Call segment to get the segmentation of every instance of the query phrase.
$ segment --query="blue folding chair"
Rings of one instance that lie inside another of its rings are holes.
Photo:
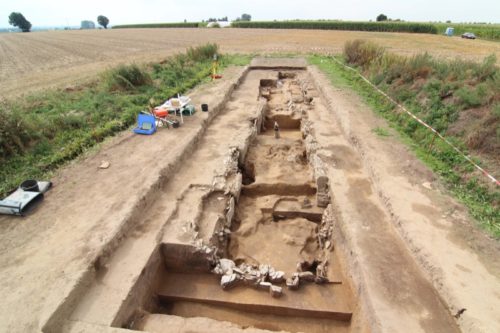
[[[137,134],[151,135],[156,132],[156,121],[154,116],[152,115],[146,114],[142,114],[142,113],[138,115],[138,126],[132,131]]]

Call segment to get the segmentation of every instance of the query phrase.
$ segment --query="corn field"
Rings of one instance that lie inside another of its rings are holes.
[[[372,31],[383,32],[400,32],[436,34],[439,31],[435,25],[428,23],[387,22],[358,22],[336,21],[255,21],[253,22],[233,22],[231,26],[239,28],[262,28],[285,29],[311,29],[334,30]]]

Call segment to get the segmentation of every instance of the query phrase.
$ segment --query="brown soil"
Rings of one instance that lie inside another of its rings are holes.
[[[346,41],[361,38],[371,40],[397,53],[410,54],[425,52],[442,57],[457,57],[476,60],[480,60],[494,52],[500,58],[500,43],[478,40],[473,41],[436,35],[342,31],[280,30],[254,29],[130,29],[110,30],[55,31],[24,34],[0,34],[0,96],[4,97],[13,96],[53,86],[72,87],[86,79],[93,79],[96,73],[116,64],[134,62],[157,61],[191,46],[216,41],[221,47],[223,52],[248,53],[297,53],[340,53]]]
[[[310,170],[300,126],[303,113],[288,108],[286,95],[300,89],[297,81],[288,78],[280,80],[260,79],[260,96],[266,96],[262,126],[255,128],[259,133],[250,144],[243,163],[249,182],[244,185],[238,200],[230,238],[228,255],[238,264],[244,263],[256,267],[267,265],[284,272],[289,278],[293,273],[308,269],[313,276],[318,274],[315,267],[321,264],[332,283],[322,285],[301,281],[298,291],[285,289],[283,281],[274,283],[284,288],[283,295],[277,299],[271,298],[266,290],[239,285],[228,291],[221,290],[219,283],[220,277],[201,272],[196,268],[197,274],[192,271],[195,260],[178,255],[172,256],[164,250],[166,261],[166,271],[162,276],[158,291],[161,307],[152,311],[176,316],[191,317],[201,316],[274,331],[281,330],[296,332],[327,333],[333,328],[340,332],[349,331],[354,301],[349,282],[333,253],[319,243],[318,234],[324,209],[317,205],[315,183],[310,180]],[[174,246],[180,242],[168,236],[163,238],[170,252],[178,252]],[[210,238],[204,237],[201,228],[210,224],[202,216],[196,224],[200,225],[198,236],[208,243]],[[279,138],[275,138],[274,127],[275,120],[281,129]],[[144,327],[148,327],[152,317],[146,314]],[[188,220],[194,219],[186,213],[177,215]],[[268,71],[268,75],[280,76],[278,71]]]
[[[386,126],[351,92],[335,88],[313,67],[283,81],[296,84],[270,85],[265,118],[260,120],[266,129],[257,136],[254,130],[263,92],[261,80],[278,80],[277,70],[250,70],[241,81],[242,69],[228,69],[221,81],[207,84],[190,93],[196,104],[209,103],[211,112],[186,117],[184,126],[174,130],[162,129],[150,138],[123,133],[63,170],[53,179],[55,185],[38,208],[27,218],[0,217],[0,295],[0,330],[8,332],[120,332],[119,327],[142,329],[160,333],[169,325],[181,332],[211,331],[258,332],[257,328],[275,330],[325,332],[334,327],[341,332],[456,332],[497,332],[500,328],[496,309],[500,307],[499,245],[479,231],[463,207],[445,193],[434,175],[398,140],[396,133],[381,139],[371,129]],[[296,269],[296,262],[326,254],[329,258],[328,276],[332,284],[318,285],[312,283],[294,293],[285,289],[283,298],[271,298],[270,293],[239,286],[225,292],[218,287],[218,275],[180,272],[168,266],[168,249],[179,249],[181,263],[199,254],[185,250],[196,246],[217,244],[221,218],[229,214],[228,204],[234,193],[232,188],[216,189],[232,160],[227,155],[235,149],[246,157],[235,167],[245,170],[244,184],[236,204],[229,249],[231,257],[251,263],[270,263],[288,274]],[[317,243],[318,215],[324,212],[334,223],[331,251],[320,251]],[[317,162],[312,155],[323,161],[324,176],[329,178],[328,194],[332,204],[328,207],[315,207],[320,193]],[[341,321],[334,317],[315,321],[307,316],[289,316],[303,309],[315,314],[344,313]],[[275,139],[271,125],[275,121],[281,124],[280,139]],[[110,161],[110,169],[97,169],[102,160]],[[308,133],[303,125],[305,114],[310,122]],[[301,207],[306,197],[314,208]],[[468,309],[457,318],[452,316],[462,308]],[[432,190],[421,185],[430,181]],[[260,314],[270,308],[276,313]],[[311,104],[304,96],[314,96]]]

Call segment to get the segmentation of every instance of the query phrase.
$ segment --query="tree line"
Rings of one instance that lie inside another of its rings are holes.
[[[9,24],[20,29],[23,32],[30,32],[33,24],[26,19],[22,13],[18,12],[12,12],[9,16]],[[103,15],[98,15],[97,20],[98,24],[102,26],[106,30],[109,24],[109,19]],[[81,26],[82,29],[87,29],[94,28],[95,24],[91,21],[82,21]]]

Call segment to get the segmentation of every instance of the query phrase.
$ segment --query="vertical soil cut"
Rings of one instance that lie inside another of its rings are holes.
[[[183,251],[176,251],[176,245],[164,244],[163,254],[167,257],[165,274],[158,291],[158,308],[155,314],[142,314],[134,327],[146,330],[169,318],[181,317],[194,319],[199,317],[275,331],[286,330],[292,332],[315,332],[348,331],[353,310],[353,296],[347,284],[343,284],[344,275],[334,253],[331,237],[334,221],[324,202],[318,202],[318,176],[312,161],[315,152],[307,152],[305,139],[309,133],[305,133],[302,122],[307,120],[307,112],[314,112],[314,106],[301,86],[300,71],[269,71],[275,78],[266,77],[259,80],[259,97],[265,104],[262,108],[262,121],[255,121],[255,133],[247,148],[240,150],[246,153],[238,168],[241,178],[241,192],[234,206],[227,206],[228,198],[214,200],[213,205],[202,209],[231,213],[220,237],[226,236],[226,242],[211,239],[202,250],[210,251],[209,255],[197,252],[197,260],[188,259]],[[198,268],[207,266],[198,264],[204,260],[218,273],[192,274],[199,269],[188,270],[193,261]],[[231,266],[229,274],[225,269],[228,262]],[[215,244],[217,248],[212,252],[209,247]],[[207,234],[202,239],[210,239]]]

